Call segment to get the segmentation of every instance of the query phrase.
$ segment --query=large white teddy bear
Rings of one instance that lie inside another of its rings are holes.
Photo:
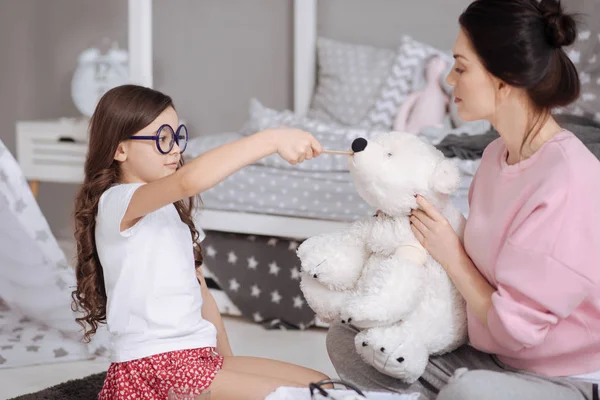
[[[451,351],[465,343],[467,335],[465,302],[441,266],[428,254],[415,238],[410,227],[409,217],[411,210],[418,207],[415,194],[421,195],[431,202],[448,220],[462,239],[464,217],[452,204],[450,197],[459,185],[459,171],[454,162],[444,157],[439,150],[410,133],[393,132],[380,135],[370,140],[359,138],[352,143],[353,155],[349,157],[349,169],[358,193],[368,203],[382,212],[376,216],[364,218],[352,224],[346,229],[309,238],[297,249],[302,267],[301,287],[308,303],[318,316],[325,321],[351,324],[361,330],[355,337],[356,350],[366,362],[381,372],[412,384],[422,375],[430,356]]]

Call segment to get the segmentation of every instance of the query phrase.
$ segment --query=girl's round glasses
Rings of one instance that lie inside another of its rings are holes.
[[[169,154],[172,150],[176,142],[182,154],[187,147],[188,137],[188,132],[186,126],[181,124],[175,132],[170,125],[164,123],[158,130],[156,135],[150,136],[131,136],[130,140],[151,140],[155,141],[156,147],[161,154]]]

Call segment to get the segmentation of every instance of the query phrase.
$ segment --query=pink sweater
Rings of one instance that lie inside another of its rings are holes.
[[[572,132],[563,131],[544,144],[532,157],[514,165],[506,164],[506,149],[500,138],[486,148],[469,193],[470,211],[465,230],[465,249],[481,273],[496,289],[488,315],[488,328],[481,324],[470,310],[468,314],[469,340],[475,348],[498,356],[501,361],[512,367],[550,376],[564,376],[600,371],[600,162]]]

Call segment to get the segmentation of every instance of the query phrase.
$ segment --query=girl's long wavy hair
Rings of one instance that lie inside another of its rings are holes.
[[[89,128],[89,148],[84,168],[85,174],[83,183],[76,197],[74,214],[75,224],[75,237],[77,249],[76,268],[77,287],[72,293],[73,311],[84,313],[75,320],[84,328],[84,342],[89,342],[98,329],[99,324],[106,322],[106,308],[107,300],[102,267],[98,256],[95,239],[96,218],[100,197],[109,188],[119,182],[120,176],[119,164],[114,158],[119,143],[125,140],[151,123],[166,109],[173,106],[172,98],[156,90],[134,85],[123,85],[110,90],[101,98],[90,121]],[[196,267],[202,264],[202,252],[198,241],[199,233],[194,224],[192,216],[195,202],[194,198],[179,201],[174,204],[181,219],[189,227],[193,242]],[[182,157],[179,166],[183,165]]]

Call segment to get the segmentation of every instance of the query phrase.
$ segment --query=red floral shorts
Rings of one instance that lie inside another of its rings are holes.
[[[216,353],[215,348],[209,347],[169,352],[130,361],[118,363],[111,363],[103,387],[99,395],[99,400],[136,400],[140,399],[157,400],[166,400],[169,389],[173,387],[188,387],[203,390],[209,387],[218,371],[222,368],[224,358]]]

